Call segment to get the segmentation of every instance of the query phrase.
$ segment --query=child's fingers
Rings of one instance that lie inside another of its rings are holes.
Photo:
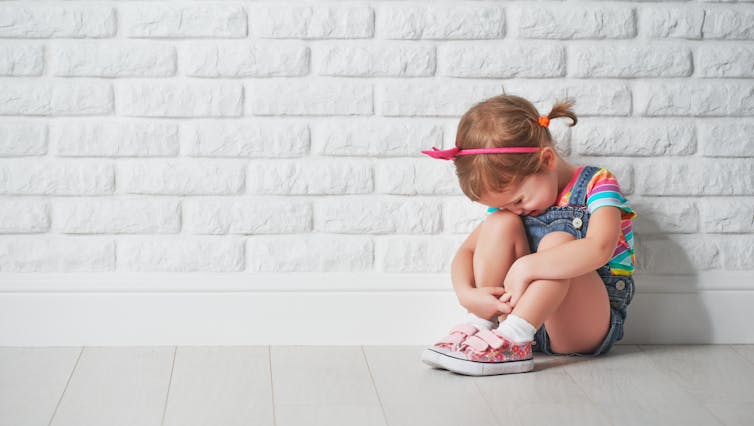
[[[505,292],[505,288],[501,287],[484,287],[486,291],[490,292],[489,293],[498,297],[504,294]]]
[[[498,310],[503,313],[506,314],[508,314],[512,312],[512,308],[509,304],[505,303],[498,303]]]
[[[511,300],[512,294],[507,292],[500,296],[499,300],[502,302],[508,302]]]

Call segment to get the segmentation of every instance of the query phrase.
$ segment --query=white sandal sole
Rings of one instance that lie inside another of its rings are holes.
[[[482,376],[521,373],[534,370],[534,360],[530,359],[521,361],[517,361],[494,363],[471,361],[457,358],[429,348],[422,353],[421,359],[424,363],[436,368],[442,368],[460,374],[472,376]]]

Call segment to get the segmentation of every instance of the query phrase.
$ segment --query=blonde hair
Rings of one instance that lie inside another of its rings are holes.
[[[531,102],[521,97],[503,94],[483,101],[475,105],[463,115],[458,126],[455,145],[461,149],[512,147],[553,147],[553,141],[549,129],[539,124],[539,113]],[[469,155],[456,157],[454,162],[461,189],[472,201],[479,201],[482,194],[488,191],[504,191],[509,185],[518,183],[528,176],[542,170],[542,151],[531,153]],[[567,99],[555,103],[547,117],[551,119],[561,117],[571,118],[573,122],[569,127],[575,126],[578,120],[572,109],[575,100]]]

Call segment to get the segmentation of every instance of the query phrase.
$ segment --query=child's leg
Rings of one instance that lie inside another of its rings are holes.
[[[526,320],[537,329],[544,323],[549,336],[552,350],[558,353],[588,353],[597,348],[602,342],[609,329],[610,313],[608,295],[602,280],[597,273],[594,271],[579,277],[565,280],[536,280],[531,283],[519,300],[512,313]],[[573,235],[563,232],[554,232],[546,235],[541,241],[537,251],[543,251],[574,239]]]
[[[483,223],[477,240],[473,258],[473,267],[475,286],[480,287],[493,286],[502,287],[504,280],[511,265],[519,258],[530,253],[529,246],[521,218],[513,213],[506,211],[497,211],[487,217]],[[484,318],[495,321],[497,318]]]

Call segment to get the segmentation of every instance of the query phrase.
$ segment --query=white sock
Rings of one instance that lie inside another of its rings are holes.
[[[497,327],[498,324],[497,321],[492,321],[481,318],[470,312],[469,312],[466,319],[466,322],[472,323],[488,330]]]
[[[517,343],[532,341],[537,329],[526,320],[513,314],[509,314],[505,320],[501,323],[497,329],[500,334],[505,336]]]

